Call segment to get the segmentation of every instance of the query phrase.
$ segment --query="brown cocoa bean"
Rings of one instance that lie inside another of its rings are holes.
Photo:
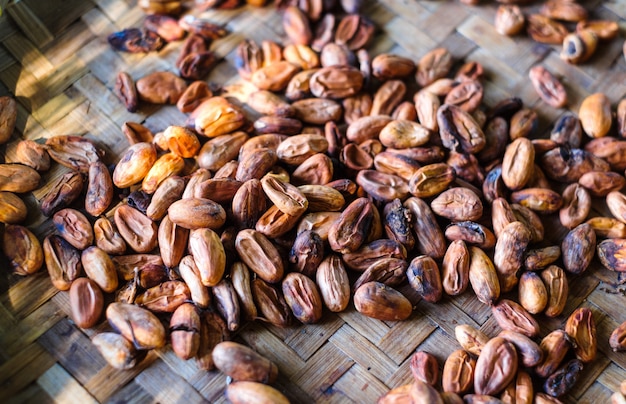
[[[93,281],[87,278],[77,278],[72,284],[69,291],[70,307],[73,321],[81,328],[91,328],[97,324],[103,312],[104,299],[101,291],[97,284]]]
[[[416,160],[408,156],[390,151],[383,151],[374,155],[374,165],[377,170],[383,173],[390,174],[394,174],[400,177],[410,183],[411,179],[420,168],[421,164]],[[421,179],[416,178],[415,188],[421,187],[423,184],[417,184]],[[360,169],[369,169],[371,166],[368,160],[367,166]],[[348,167],[357,170],[359,169],[357,166],[350,166]],[[349,144],[343,149],[345,150],[353,144]],[[362,146],[357,149],[365,151]],[[429,179],[436,181],[435,177]],[[413,187],[409,183],[409,188]]]
[[[323,241],[319,235],[314,231],[306,230],[297,235],[289,254],[289,260],[291,268],[296,270],[296,271],[312,278],[314,278],[318,267],[324,258],[324,246]]]
[[[373,97],[370,113],[371,116],[375,116],[382,115],[391,116],[394,110],[402,101],[406,92],[406,85],[401,80],[390,80],[383,83],[374,94]]]
[[[346,131],[346,138],[350,141],[359,144],[369,139],[373,139],[379,136],[380,131],[388,124],[393,121],[391,117],[383,115],[377,116],[364,116],[357,119],[350,123]]]
[[[478,196],[471,190],[467,188],[458,187],[449,189],[443,192],[431,202],[431,209],[438,215],[444,217],[452,221],[476,221],[482,216],[483,210],[483,206]]]
[[[228,134],[242,127],[245,122],[245,117],[240,108],[231,103],[225,97],[214,96],[201,103],[191,114],[189,118],[190,126],[195,128],[196,132],[207,137],[212,138],[222,135]]]
[[[620,221],[614,218],[610,217],[596,217],[589,219],[585,222],[590,225],[596,234],[597,237],[602,238],[626,238],[626,225]]]
[[[519,137],[507,146],[504,156],[502,166],[502,178],[507,187],[512,190],[518,190],[523,188],[530,180],[533,174],[533,168],[535,156],[535,152],[532,144],[530,140],[524,137]]]
[[[251,403],[256,401],[269,403],[282,404],[288,404],[289,401],[281,392],[274,388],[265,384],[247,381],[238,381],[229,384],[226,389],[226,395],[229,401],[235,404],[242,404]]]
[[[529,77],[534,88],[538,95],[549,105],[555,108],[559,108],[564,107],[567,103],[567,94],[565,89],[559,80],[551,73],[542,66],[535,66],[529,70]],[[530,25],[529,30],[541,32],[543,22],[549,19],[534,15],[529,18]],[[566,33],[562,31],[557,24],[558,31],[554,32],[546,31],[547,37],[553,43],[561,44]],[[540,39],[545,41],[543,33]],[[549,28],[553,26],[550,24],[545,25]],[[532,38],[536,40],[537,34]]]
[[[321,318],[322,314],[322,300],[315,282],[305,275],[298,273],[290,273],[284,279],[282,283],[282,288],[285,299],[296,319],[305,324],[310,324],[318,322]]]
[[[155,72],[143,77],[136,82],[136,88],[140,100],[156,104],[176,104],[179,99],[187,87],[186,82],[182,79],[170,72],[161,71],[163,72]]]
[[[441,299],[443,290],[440,271],[438,266],[434,259],[425,255],[414,258],[411,262],[407,270],[407,277],[412,288],[425,300],[432,303],[435,303]]]
[[[274,204],[279,209],[283,212],[292,216],[301,216],[308,207],[308,199],[302,194],[298,188],[289,183],[270,176],[266,176],[261,180],[261,184],[266,195]]]
[[[278,95],[266,90],[260,90],[252,93],[248,96],[247,103],[251,108],[263,115],[272,115],[276,116],[289,117],[293,116],[295,112],[291,105],[281,99]]]
[[[415,70],[416,66],[412,60],[398,55],[384,53],[378,55],[372,59],[372,74],[380,80],[386,80],[404,78],[412,74]]]
[[[576,26],[576,32],[587,30],[593,32],[598,38],[598,39],[603,41],[612,39],[616,36],[619,31],[616,21],[604,20],[580,20]]]
[[[548,317],[555,317],[561,314],[565,306],[568,295],[568,282],[564,271],[559,266],[551,265],[540,273],[548,294],[548,300],[545,313]]]
[[[540,14],[530,14],[527,18],[527,32],[534,41],[547,44],[561,44],[568,31],[564,25],[545,16]],[[557,108],[563,105],[558,106],[554,106]]]
[[[132,28],[128,28],[121,31],[110,34],[107,38],[110,45],[117,50],[132,53],[147,53],[151,51],[156,51],[162,48],[165,42],[163,40],[156,32],[146,29]]]
[[[395,240],[402,244],[408,251],[412,250],[415,244],[415,240],[411,222],[412,218],[410,210],[402,205],[401,201],[398,199],[394,199],[393,201],[385,205],[383,209],[383,224],[386,234],[389,239]]]
[[[611,171],[607,172],[603,171],[590,171],[581,176],[578,181],[580,185],[587,189],[592,196],[599,197],[605,197],[608,193],[621,190],[626,184],[626,179],[623,175]]]
[[[379,282],[370,282],[364,284],[357,289],[354,294],[354,303],[357,311],[369,317],[385,321],[394,321],[407,319],[412,314],[412,306],[410,302],[406,297],[396,290]]]
[[[607,136],[593,139],[584,146],[584,150],[606,161],[610,166],[611,170],[616,171],[623,171],[626,167],[626,142],[610,136]],[[579,130],[582,134],[582,129]]]
[[[188,303],[184,303],[175,310],[170,321],[170,331],[172,348],[176,355],[182,359],[187,360],[195,356],[198,351],[200,345],[201,323],[200,317],[193,304]]]
[[[443,258],[442,268],[442,286],[447,295],[454,296],[463,293],[466,289],[469,283],[469,269],[470,255],[464,240],[454,240],[449,245]]]
[[[81,262],[87,276],[92,280],[106,293],[112,293],[118,288],[118,276],[113,262],[107,253],[95,246],[91,246],[82,251],[81,258]]]
[[[290,81],[300,69],[299,67],[287,61],[281,61],[279,62],[264,66],[252,73],[250,80],[255,86],[261,90],[274,91],[282,91],[286,88]],[[295,104],[291,106],[295,109]]]
[[[540,10],[541,14],[546,16],[555,20],[559,20],[573,22],[583,21],[587,19],[587,10],[582,6],[576,3],[570,4],[564,4],[558,1],[550,0],[543,4]]]
[[[238,131],[230,134],[218,136],[211,139],[203,145],[198,154],[197,159],[199,167],[209,170],[216,171],[223,167],[228,162],[237,158],[239,152],[244,143],[250,138],[245,132]]]
[[[597,349],[597,339],[595,322],[593,318],[593,314],[591,310],[583,307],[577,309],[569,316],[565,325],[565,331],[575,342],[574,350],[577,358],[585,363],[589,363],[596,357]]]
[[[92,226],[84,214],[74,209],[67,208],[61,210],[54,214],[53,221],[58,233],[75,248],[82,250],[93,244],[94,238]]]
[[[315,97],[337,99],[343,99],[357,94],[361,89],[363,85],[363,75],[359,70],[350,66],[332,66],[322,68],[312,75],[310,79],[310,91]]]
[[[116,226],[120,234],[124,239],[132,250],[139,253],[147,253],[153,250],[158,244],[157,233],[158,229],[156,223],[136,209],[126,205],[121,205],[115,211],[114,217]]]
[[[570,338],[566,332],[562,330],[554,330],[543,338],[540,344],[540,348],[544,354],[544,359],[542,363],[535,368],[535,373],[542,377],[547,377],[553,373],[558,367],[570,348]]]
[[[539,331],[539,326],[536,320],[519,304],[513,301],[507,299],[503,299],[492,307],[492,312],[499,326],[504,330],[514,331],[525,335],[529,337],[534,337],[538,335]]]
[[[470,255],[469,281],[479,301],[485,304],[490,305],[494,304],[500,295],[500,286],[496,270],[493,263],[489,257],[485,254],[483,250],[477,247],[469,247]]]
[[[348,279],[348,275],[345,269],[342,261],[339,256],[332,254],[326,257],[319,266],[316,273],[316,282],[321,296],[326,307],[333,312],[342,312],[347,306],[350,299],[350,289]]]
[[[584,272],[588,267],[595,254],[596,246],[596,235],[592,227],[588,224],[584,223],[571,230],[564,238],[561,245],[562,257],[565,269],[569,272],[576,274]]]
[[[101,162],[97,162],[90,165],[87,188],[87,193],[85,199],[85,210],[91,215],[96,217],[104,213],[113,201],[113,183],[111,175],[106,165]]]
[[[520,361],[523,366],[530,368],[535,366],[542,362],[544,356],[540,346],[531,339],[525,335],[514,331],[504,330],[498,334],[498,336],[505,339],[514,345],[518,352]]]
[[[376,209],[370,201],[365,198],[359,198],[349,204],[330,228],[328,238],[331,248],[335,251],[342,253],[354,252],[365,242],[365,238],[370,229],[374,216],[373,210]]]
[[[123,336],[134,344],[136,348],[141,350],[157,348],[161,347],[165,345],[165,330],[163,326],[156,316],[149,311],[135,305],[114,302],[108,305],[106,312],[107,319],[112,327]]]
[[[117,270],[124,280],[132,280],[135,276],[134,268],[136,267],[141,268],[147,265],[163,266],[163,262],[160,255],[152,254],[130,254],[126,255],[114,256],[111,258],[114,263]]]
[[[36,170],[26,165],[20,164],[0,164],[0,191],[4,191],[16,193],[26,193],[34,190],[38,188],[41,177]]]
[[[454,105],[459,107],[464,111],[470,113],[474,112],[478,107],[482,101],[483,97],[483,85],[477,80],[466,79],[452,89],[446,96],[444,100],[444,104]]]
[[[466,324],[455,326],[455,337],[464,350],[476,356],[479,356],[485,344],[489,341],[489,337],[481,331]]]
[[[137,360],[137,354],[132,342],[128,340],[122,335],[110,332],[96,334],[91,341],[96,348],[109,365],[116,369],[123,370],[131,369],[136,366]]]
[[[138,108],[139,98],[136,86],[134,81],[130,75],[126,72],[121,72],[117,75],[114,89],[114,93],[124,105],[126,107],[127,111],[132,113],[137,111]]]
[[[164,134],[165,141],[167,142],[168,148],[174,154],[183,158],[190,158],[196,156],[200,148],[200,143],[195,133],[191,129],[179,126],[170,126],[165,129]]]
[[[524,261],[524,265],[527,271],[535,271],[540,270],[545,268],[549,265],[553,263],[560,258],[561,251],[559,246],[550,246],[536,249],[531,249],[527,250]]]
[[[589,214],[592,202],[590,193],[582,186],[576,183],[574,183],[567,186],[563,192],[563,206],[559,212],[559,218],[562,225],[567,228],[572,229],[583,223]]]
[[[610,167],[608,163],[604,160],[595,156],[589,152],[579,149],[570,149],[563,147],[558,147],[550,150],[543,154],[541,158],[541,165],[547,177],[556,181],[569,183],[575,182],[584,174],[591,171],[608,171]]]
[[[603,266],[608,269],[614,271],[622,272],[626,271],[626,260],[623,259],[621,253],[626,246],[626,240],[622,239],[609,239],[598,243],[597,249],[598,251],[598,257]]]
[[[279,327],[285,327],[292,323],[292,316],[291,311],[283,296],[282,291],[259,278],[252,280],[252,289],[254,301],[257,308],[261,315],[259,318]]]
[[[439,379],[439,369],[437,360],[435,356],[426,352],[418,351],[411,356],[409,364],[414,379],[421,381],[432,386],[436,386]]]
[[[441,139],[443,146],[451,150],[473,154],[480,152],[485,147],[486,143],[485,135],[481,128],[471,115],[464,111],[459,106],[443,104],[437,111],[437,120],[440,132]]]
[[[310,157],[318,153],[324,153],[328,147],[328,142],[324,136],[313,134],[301,134],[299,135],[291,136],[280,143],[276,149],[276,153],[279,159],[286,164],[297,165],[301,164]]]
[[[488,172],[485,177],[482,187],[483,196],[486,201],[493,204],[497,199],[508,199],[509,191],[502,179],[501,172],[502,174],[502,168],[500,164]]]
[[[592,31],[582,30],[566,35],[563,41],[563,48],[560,54],[560,58],[571,64],[579,64],[585,62],[592,56],[596,49],[598,41],[597,36]]]
[[[217,233],[210,229],[206,228],[192,229],[189,234],[189,251],[193,257],[200,274],[202,284],[206,286],[214,286],[218,284],[222,278],[224,274],[226,266],[226,254],[222,242]]]
[[[417,249],[421,254],[428,255],[436,259],[440,259],[445,255],[446,249],[446,244],[444,235],[439,225],[433,212],[426,202],[419,198],[411,197],[404,202],[404,206],[410,210],[414,219],[413,228],[416,234],[416,245]]]
[[[198,198],[188,198],[175,201],[168,209],[168,215],[173,222],[182,227],[189,229],[205,228],[216,229],[224,225],[226,218],[226,212],[221,206],[215,202],[208,199]]]
[[[25,276],[33,274],[41,268],[44,262],[44,252],[40,243],[36,236],[27,228],[23,226],[7,224],[4,229],[2,237],[2,249],[10,267],[14,273]]]
[[[502,337],[495,337],[488,342],[483,348],[477,360],[474,375],[474,388],[477,394],[496,394],[502,391],[514,378],[517,370],[518,360],[517,354],[514,346]]]
[[[544,386],[544,391],[552,396],[559,397],[564,395],[572,389],[576,384],[583,369],[583,363],[579,360],[573,359],[562,366],[546,379]]]
[[[520,303],[530,314],[537,314],[543,311],[546,307],[548,303],[548,292],[540,276],[533,272],[524,272],[521,277],[519,283],[519,297]]]
[[[512,290],[518,283],[517,273],[524,262],[524,257],[527,247],[531,240],[531,234],[527,227],[519,221],[515,221],[506,225],[502,230],[496,242],[493,261],[498,277],[502,291],[506,292]]]
[[[253,299],[250,278],[250,272],[247,266],[241,262],[236,262],[231,266],[230,271],[231,279],[233,287],[240,301],[240,308],[247,319],[254,320],[257,316],[257,309]]]
[[[177,108],[184,113],[189,113],[196,109],[202,102],[213,96],[213,93],[206,82],[199,80],[191,83],[180,97],[176,104]]]
[[[82,271],[82,266],[80,258],[80,251],[76,249],[64,239],[59,236],[51,235],[44,238],[43,247],[45,262],[53,285],[60,290],[69,290],[72,282],[79,277]]]
[[[24,139],[17,142],[13,151],[15,155],[11,156],[7,153],[6,160],[7,163],[20,163],[30,167],[40,172],[47,171],[50,167],[50,157],[46,149],[43,145],[31,140]]]
[[[626,350],[626,321],[614,329],[609,339],[609,344],[611,348],[615,351],[621,351]]]
[[[207,287],[203,284],[200,272],[192,256],[189,255],[182,258],[179,264],[179,272],[181,277],[185,282],[189,290],[191,299],[198,307],[203,308],[208,307],[211,301],[211,296]]]
[[[461,240],[484,249],[488,249],[493,248],[496,243],[495,235],[486,227],[478,223],[467,221],[463,221],[461,222],[453,223],[447,227],[444,234],[447,239],[452,241]]]
[[[497,10],[494,23],[494,26],[497,32],[503,35],[513,36],[519,34],[524,27],[525,21],[524,16],[520,9],[517,5],[510,5],[500,5]]]
[[[612,115],[610,101],[603,93],[595,93],[585,98],[581,104],[579,110],[579,117],[583,129],[586,134],[593,138],[604,137],[610,129],[612,122]]]
[[[379,134],[379,139],[384,146],[397,149],[404,149],[421,146],[428,142],[430,135],[430,130],[415,122],[404,120],[393,120],[382,128]]]
[[[532,210],[541,213],[549,214],[557,211],[563,206],[563,199],[557,192],[549,189],[541,188],[526,188],[512,193],[510,197],[511,202],[519,204]]]
[[[417,64],[416,80],[421,87],[425,87],[431,84],[437,80],[446,76],[450,70],[453,63],[452,56],[446,48],[437,48],[430,51],[419,60]]]
[[[172,313],[186,301],[191,300],[191,293],[185,282],[173,280],[164,282],[148,289],[143,293],[137,296],[134,303],[148,309],[153,312],[161,312]]]
[[[573,148],[578,148],[581,146],[582,136],[582,129],[580,121],[577,116],[570,114],[564,114],[556,122],[550,134],[550,139],[555,141],[560,145],[568,145]]]
[[[237,46],[235,60],[235,65],[240,76],[244,79],[249,80],[253,73],[262,67],[263,63],[263,55],[258,45],[252,40],[248,40],[244,40]]]
[[[349,14],[342,18],[340,22],[338,23],[335,34],[335,42],[340,45],[346,45],[351,50],[355,51],[365,47],[371,40],[373,36],[375,28],[374,24],[365,17],[358,14]]]
[[[388,286],[396,286],[402,283],[406,279],[405,272],[407,269],[407,263],[405,259],[389,258],[383,258],[373,263],[358,277],[353,286],[354,290],[358,289],[363,284],[374,281],[382,283]]]
[[[340,217],[340,212],[314,212],[305,215],[301,218],[297,227],[296,232],[298,234],[304,231],[309,230],[315,231],[323,241],[327,241],[329,232],[332,225]]]
[[[114,169],[112,177],[113,183],[120,188],[126,188],[142,181],[148,173],[150,169],[157,160],[156,148],[152,144],[144,142],[140,142],[130,146],[122,156]]]
[[[148,194],[153,194],[158,188],[160,184],[168,178],[179,174],[184,168],[184,161],[182,157],[170,152],[163,155],[157,159],[144,178],[142,182],[142,190]]]
[[[248,229],[244,229],[238,233],[235,246],[240,257],[245,264],[262,279],[270,283],[276,283],[282,280],[284,272],[282,259],[275,246],[262,234],[257,231]]]
[[[216,307],[218,311],[226,321],[227,326],[229,331],[236,331],[239,327],[241,323],[241,317],[239,301],[234,287],[228,278],[223,279],[216,285],[211,288],[213,295]]]
[[[13,133],[15,126],[17,118],[17,103],[14,98],[7,96],[2,96],[0,99],[0,144],[4,144],[7,143]]]
[[[512,210],[516,220],[522,223],[530,230],[531,234],[532,242],[538,242],[544,239],[544,227],[542,222],[538,215],[533,211],[527,207],[521,205],[513,202],[510,206]]]
[[[310,25],[309,20],[304,12],[297,7],[293,6],[288,6],[283,12],[282,23],[286,36],[294,43],[307,45],[311,43],[313,36]]]
[[[103,153],[91,141],[84,137],[68,135],[61,136],[57,135],[49,138],[46,141],[47,150],[51,158],[60,164],[71,169],[77,170],[83,173],[87,173],[91,164],[99,161]]]
[[[472,387],[476,364],[476,360],[469,355],[465,350],[456,350],[451,353],[446,360],[444,365],[442,379],[442,387],[445,392],[450,392],[460,394],[468,392]]]

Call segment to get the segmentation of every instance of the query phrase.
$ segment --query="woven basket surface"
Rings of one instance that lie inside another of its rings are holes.
[[[67,134],[88,136],[104,148],[112,163],[129,144],[119,128],[126,121],[141,122],[156,132],[186,119],[175,107],[143,107],[136,113],[128,113],[112,92],[117,72],[124,70],[136,79],[156,70],[175,70],[174,65],[181,43],[170,43],[158,53],[125,54],[114,51],[107,43],[106,36],[123,28],[140,26],[145,15],[133,0],[44,1],[13,1],[10,12],[0,16],[0,95],[13,95],[20,101],[15,138],[38,139]],[[139,402],[227,402],[224,393],[227,380],[223,373],[198,370],[194,362],[180,360],[169,347],[150,352],[135,370],[119,371],[108,366],[89,339],[107,324],[84,331],[71,322],[68,293],[55,290],[45,269],[30,277],[19,277],[2,269],[0,277],[0,402]],[[351,304],[347,311],[335,314],[326,311],[320,324],[279,328],[261,322],[247,323],[233,338],[250,346],[276,363],[281,373],[275,385],[294,403],[323,402],[372,403],[389,389],[412,381],[408,360],[416,349],[434,353],[442,367],[446,357],[459,347],[453,333],[457,324],[470,324],[493,336],[500,330],[489,310],[469,292],[433,305],[420,300],[407,322],[383,322],[360,315]],[[626,64],[622,51],[626,29],[626,2],[591,0],[583,2],[593,17],[618,21],[621,29],[620,38],[601,45],[590,61],[580,66],[567,64],[559,58],[560,47],[537,44],[525,36],[510,38],[499,35],[492,26],[497,3],[468,6],[456,1],[389,0],[382,2],[366,1],[362,12],[378,25],[378,34],[369,48],[373,55],[388,51],[417,60],[433,47],[446,47],[457,60],[480,61],[485,69],[485,103],[489,106],[506,97],[518,96],[539,114],[538,136],[547,136],[553,121],[566,111],[552,108],[541,101],[530,84],[527,70],[540,62],[563,81],[570,99],[567,109],[575,112],[586,95],[603,91],[614,105],[626,94]],[[570,292],[564,315],[551,319],[539,315],[542,336],[563,325],[566,318],[577,307],[590,307],[597,324],[599,348],[596,360],[586,366],[575,388],[564,398],[565,402],[606,402],[626,376],[626,353],[614,353],[607,342],[612,330],[626,320],[626,296],[618,276],[595,263],[583,276],[570,277]],[[210,10],[202,14],[213,22],[224,24],[230,33],[211,47],[223,60],[211,73],[207,80],[223,86],[239,81],[234,64],[235,48],[244,39],[283,41],[281,18],[273,5],[261,8],[246,6],[233,10]],[[28,226],[42,237],[52,230],[48,222],[36,212],[41,190],[25,198],[31,210]],[[555,222],[546,222],[547,237],[559,241],[565,230]],[[45,183],[59,176],[63,170],[55,168],[44,176]],[[523,7],[528,12],[539,9],[538,3]]]

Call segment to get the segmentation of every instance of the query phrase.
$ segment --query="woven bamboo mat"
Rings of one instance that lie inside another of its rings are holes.
[[[15,95],[19,101],[18,134],[29,140],[64,134],[84,135],[97,140],[114,157],[128,145],[119,128],[126,121],[142,122],[156,132],[185,118],[175,107],[143,108],[137,113],[128,113],[112,92],[116,74],[123,69],[136,78],[156,70],[173,70],[180,43],[169,44],[157,54],[135,55],[117,53],[107,45],[106,35],[124,28],[139,26],[144,15],[133,0],[15,1],[11,13],[0,16],[0,95]],[[16,277],[3,270],[0,276],[0,401],[5,402],[189,402],[224,402],[225,375],[197,370],[194,361],[184,362],[167,347],[153,352],[135,369],[121,372],[108,366],[89,341],[97,329],[81,330],[70,321],[68,294],[54,289],[45,270],[32,277]],[[372,403],[388,389],[411,381],[408,359],[417,348],[434,354],[442,367],[448,354],[459,347],[454,338],[454,326],[467,322],[493,336],[499,330],[488,309],[469,293],[434,305],[421,301],[407,322],[383,322],[362,316],[352,308],[340,314],[326,313],[321,324],[283,329],[256,322],[247,325],[234,337],[274,361],[281,371],[277,385],[294,403],[317,402],[343,402]],[[364,11],[381,30],[370,48],[373,55],[387,51],[416,59],[437,46],[447,47],[456,59],[481,61],[485,68],[485,101],[489,105],[507,96],[520,96],[526,105],[535,108],[541,119],[538,133],[546,133],[550,125],[562,112],[540,102],[527,77],[528,69],[539,61],[560,77],[567,88],[571,110],[576,112],[583,97],[598,91],[606,93],[614,104],[626,94],[626,63],[621,53],[626,31],[626,2],[590,0],[583,3],[594,17],[619,21],[622,33],[619,39],[602,45],[590,62],[578,67],[559,60],[559,47],[537,44],[525,37],[507,38],[496,33],[492,25],[496,7],[495,2],[472,7],[453,1],[388,0],[382,3],[367,1]],[[549,320],[541,316],[542,335],[560,326],[576,307],[590,307],[598,324],[599,350],[597,359],[585,368],[579,382],[564,402],[605,402],[626,376],[626,353],[613,353],[607,342],[612,329],[626,320],[626,297],[616,275],[595,265],[581,277],[570,279],[570,294],[564,316]],[[281,40],[282,26],[273,6],[258,8],[248,6],[235,10],[205,12],[209,20],[226,25],[230,33],[212,46],[223,59],[207,80],[221,84],[235,82],[234,49],[243,38]],[[49,230],[36,211],[35,195],[26,199],[33,211],[27,222],[40,236]],[[546,233],[558,240],[564,230],[554,223],[546,223]]]

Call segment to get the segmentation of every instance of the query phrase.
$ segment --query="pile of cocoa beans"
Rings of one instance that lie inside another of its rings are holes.
[[[594,360],[598,345],[595,322],[589,308],[575,309],[561,328],[540,338],[539,323],[543,317],[561,317],[568,301],[568,276],[585,274],[595,257],[610,271],[626,272],[626,196],[620,192],[626,183],[626,98],[614,109],[605,94],[589,95],[576,113],[563,113],[547,135],[538,131],[539,115],[516,97],[484,106],[483,67],[479,62],[458,63],[446,48],[433,49],[418,60],[391,53],[372,55],[365,49],[375,35],[375,25],[354,8],[358,2],[314,2],[279,3],[286,43],[243,41],[236,50],[236,67],[242,83],[224,87],[202,81],[218,60],[208,49],[226,30],[201,16],[148,15],[143,31],[133,28],[109,36],[109,43],[120,51],[157,51],[161,42],[187,39],[177,65],[180,74],[161,71],[136,79],[120,71],[114,90],[129,112],[148,104],[174,104],[188,119],[157,130],[132,121],[121,127],[130,145],[121,156],[106,156],[96,139],[58,135],[42,141],[11,139],[17,113],[15,99],[0,97],[0,143],[10,142],[5,163],[0,165],[0,222],[4,223],[2,247],[14,273],[29,276],[45,266],[56,289],[69,292],[72,318],[81,329],[98,325],[104,312],[112,330],[94,336],[93,343],[112,366],[122,369],[134,367],[148,350],[170,345],[181,359],[195,359],[199,369],[219,369],[236,381],[227,388],[230,401],[246,403],[250,394],[286,402],[281,392],[262,384],[274,381],[279,368],[246,347],[229,341],[246,322],[260,320],[280,327],[323,321],[323,311],[342,312],[352,304],[362,315],[389,321],[409,319],[418,301],[424,310],[448,296],[470,293],[490,308],[502,332],[491,337],[465,324],[455,330],[460,347],[444,363],[442,377],[435,357],[419,351],[410,359],[414,382],[391,390],[379,402],[556,402],[573,387],[585,364]],[[530,69],[529,80],[549,108],[567,106],[567,94],[561,82],[540,64]],[[41,214],[51,218],[55,230],[41,242],[24,224],[28,211],[18,195],[39,189]],[[609,345],[616,350],[626,350],[626,323],[612,334]],[[557,221],[566,229],[563,240],[543,236],[561,231],[543,226]],[[52,161],[67,168],[51,182],[46,176]],[[612,216],[594,217],[591,204],[602,204]],[[182,11],[169,2],[149,1],[158,9]]]

